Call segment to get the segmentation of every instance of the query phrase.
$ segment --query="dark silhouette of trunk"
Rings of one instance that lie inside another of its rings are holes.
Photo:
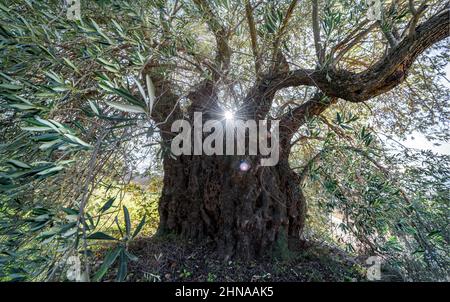
[[[256,166],[259,161],[255,158],[245,157],[251,168],[247,171],[240,171],[239,166],[243,157],[225,156],[183,156],[175,160],[167,156],[164,161],[164,187],[159,207],[160,217],[160,231],[175,233],[187,238],[202,241],[210,241],[215,242],[219,255],[226,259],[235,256],[246,259],[257,257],[266,252],[273,252],[275,246],[285,245],[289,236],[299,237],[304,226],[306,210],[305,200],[298,184],[298,176],[289,167],[286,159],[281,159],[277,166],[269,167]]]

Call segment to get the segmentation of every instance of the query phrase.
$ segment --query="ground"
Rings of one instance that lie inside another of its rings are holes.
[[[153,237],[139,239],[131,243],[129,249],[133,254],[139,257],[138,261],[130,263],[127,281],[137,281],[141,282],[156,281],[194,281],[205,282],[271,281],[344,281],[348,282],[357,281],[365,281],[365,270],[362,262],[349,256],[342,251],[336,248],[327,247],[315,242],[297,242],[292,249],[284,259],[278,259],[274,256],[267,256],[256,261],[244,262],[236,260],[226,262],[214,256],[214,250],[206,244],[196,244],[172,238],[161,238]],[[115,270],[113,268],[104,281],[114,280]]]

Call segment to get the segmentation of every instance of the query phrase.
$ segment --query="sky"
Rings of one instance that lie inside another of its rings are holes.
[[[426,150],[431,150],[434,152],[441,154],[450,155],[450,142],[439,141],[440,146],[435,146],[433,141],[431,142],[425,138],[425,136],[418,132],[414,132],[405,140],[398,139],[403,145],[409,148],[412,148]],[[450,64],[447,64],[446,69],[446,77],[450,80]],[[447,81],[443,84],[450,90],[450,85]],[[450,94],[449,96],[449,102],[450,100]],[[450,122],[450,118],[449,120],[448,122]]]
[[[425,138],[425,136],[420,133],[416,132],[409,136],[408,139],[404,140],[400,140],[400,141],[405,147],[417,149],[427,150],[431,150],[436,153],[438,153],[444,155],[450,155],[450,143],[448,142],[439,142],[440,146],[436,146],[435,147],[434,142],[431,142]],[[410,138],[413,137],[414,139]]]

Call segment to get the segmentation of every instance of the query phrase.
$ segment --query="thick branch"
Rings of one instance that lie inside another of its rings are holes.
[[[270,77],[271,81],[280,89],[287,87],[304,85],[315,86],[319,88],[329,97],[336,97],[353,102],[363,102],[388,91],[392,89],[404,81],[407,75],[408,70],[419,55],[436,43],[448,37],[450,33],[449,29],[450,21],[449,9],[446,8],[416,28],[414,37],[405,37],[391,52],[365,71],[358,73],[349,72],[344,70],[328,70],[324,71],[298,70]]]
[[[244,100],[243,105],[237,114],[240,118],[245,119],[249,118],[256,119],[264,118],[271,108],[272,101],[277,91],[285,87],[297,86],[301,85],[316,86],[315,78],[319,77],[321,73],[314,70],[299,70],[292,72],[271,74],[257,81],[255,85],[250,90]]]
[[[268,75],[262,79],[258,80],[245,99],[244,104],[237,114],[239,118],[247,118],[260,119],[266,116],[270,109],[273,98],[278,90],[288,87],[292,87],[304,85],[317,87],[321,90],[313,99],[295,109],[284,117],[280,125],[285,133],[283,138],[285,146],[288,146],[292,136],[305,121],[307,117],[321,113],[338,98],[353,102],[363,102],[392,89],[398,85],[406,78],[407,72],[416,58],[428,48],[449,36],[449,10],[446,8],[416,28],[416,34],[412,37],[405,38],[386,56],[365,71],[358,73],[341,70],[328,69],[324,70],[299,69],[294,71],[282,72]],[[323,95],[328,97],[324,103],[320,101]]]
[[[224,26],[220,22],[209,5],[208,1],[202,0],[194,0],[195,5],[205,14],[207,23],[210,29],[214,34],[216,40],[217,48],[216,60],[219,66],[216,70],[213,70],[213,77],[216,81],[224,74],[226,74],[229,68],[230,62],[231,53],[231,49],[228,44],[228,40],[229,36],[228,32]]]
[[[217,116],[221,111],[218,104],[217,90],[214,84],[211,80],[203,80],[200,84],[196,86],[194,90],[188,94],[188,98],[192,101],[190,108],[191,115],[195,112],[202,112],[205,116],[209,118],[214,119],[218,118]]]
[[[361,24],[356,25],[354,29],[341,41],[333,47],[331,52],[334,53],[343,48],[354,39],[355,35],[357,35],[361,30],[365,26],[369,23],[369,20],[365,20],[360,23]]]
[[[336,102],[337,99],[333,98],[328,98],[322,92],[317,92],[310,100],[290,111],[281,117],[280,124],[280,141],[282,146],[290,146],[290,142],[293,136],[302,125],[311,117],[316,116],[320,114],[324,111],[331,105]]]
[[[273,99],[277,91],[277,87],[273,83],[278,79],[274,78],[267,78],[257,80],[256,84],[250,89],[245,98],[242,105],[236,115],[239,119],[253,119],[257,120],[262,119],[266,116],[270,109],[272,104]]]
[[[170,126],[173,120],[180,118],[181,112],[179,105],[180,97],[172,91],[173,86],[171,82],[164,78],[161,74],[165,68],[153,59],[146,63],[141,73],[144,79],[148,74],[152,80],[155,90],[155,94],[156,100],[152,112],[152,119],[156,122],[163,132],[167,132],[170,131]]]

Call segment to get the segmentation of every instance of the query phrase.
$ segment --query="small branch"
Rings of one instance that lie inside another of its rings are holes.
[[[306,165],[304,166],[299,174],[299,185],[301,186],[303,185],[305,181],[309,171],[314,164],[320,161],[322,156],[328,151],[328,149],[324,149],[320,151],[310,159]]]
[[[322,48],[321,40],[320,35],[320,25],[319,21],[318,4],[318,0],[313,0],[312,3],[312,20],[315,50],[316,50],[316,55],[320,66],[322,66],[324,62],[324,51]]]
[[[297,0],[292,0],[287,10],[286,14],[284,18],[281,26],[279,30],[276,35],[276,37],[274,43],[274,50],[272,58],[273,62],[275,62],[276,63],[279,56],[278,52],[281,41],[282,38],[285,33],[287,27],[290,19],[291,19],[294,10],[299,1]]]
[[[409,37],[413,37],[415,34],[415,29],[418,23],[421,16],[427,8],[427,4],[430,0],[424,0],[420,5],[418,9],[416,9],[412,0],[409,0],[409,8],[413,16],[407,28],[408,34]]]
[[[333,53],[343,48],[354,39],[354,38],[363,27],[369,23],[369,20],[364,20],[364,21],[357,25],[355,27],[344,39],[333,47],[332,52]]]
[[[352,141],[352,138],[344,133],[341,129],[332,124],[327,118],[322,115],[319,115],[320,120],[331,130],[335,133],[340,137],[350,142]]]
[[[413,0],[409,0],[408,2],[409,8],[411,12],[413,15],[413,16],[417,14],[417,12],[414,5]]]
[[[377,21],[377,23],[379,26],[382,32],[389,44],[391,48],[391,49],[396,47],[397,46],[399,42],[398,41],[395,37],[394,35],[389,28],[385,27],[387,26],[387,23],[382,21]]]
[[[297,144],[297,143],[310,140],[325,141],[325,138],[316,136],[306,136],[300,135],[300,137],[291,142],[291,147]]]
[[[211,31],[213,32],[216,39],[217,48],[216,61],[219,65],[219,68],[215,69],[212,69],[213,79],[217,81],[220,78],[225,74],[226,74],[229,68],[231,55],[231,50],[228,44],[229,33],[223,25],[219,21],[209,4],[207,0],[193,0],[198,9],[204,13],[207,19],[207,23]]]
[[[360,32],[355,36],[347,42],[349,44],[340,46],[337,48],[335,48],[335,50],[340,48],[346,46],[345,47],[340,53],[339,52],[336,56],[333,63],[335,65],[341,60],[343,56],[347,53],[354,47],[366,36],[375,28],[377,24],[373,23],[366,29]]]
[[[89,188],[94,178],[94,168],[98,153],[100,149],[101,144],[103,140],[106,136],[110,130],[103,129],[97,141],[88,164],[88,174],[82,190],[82,196],[81,201],[79,207],[79,213],[77,221],[77,229],[82,225],[82,232],[84,253],[85,267],[85,273],[89,281],[90,272],[90,268],[87,247],[87,235],[85,215],[85,209],[90,196],[89,192]]]
[[[247,0],[245,4],[246,16],[249,27],[250,36],[251,38],[252,50],[255,62],[255,72],[257,76],[260,74],[261,68],[261,62],[258,48],[257,35],[255,24],[253,16],[253,8],[252,8],[249,0]]]

